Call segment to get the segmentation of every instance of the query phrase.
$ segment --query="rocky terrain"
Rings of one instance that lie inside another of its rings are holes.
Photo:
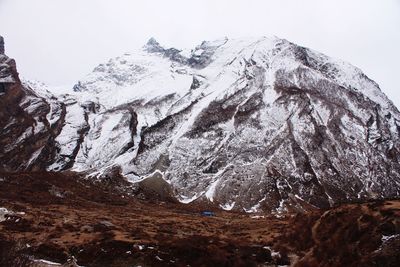
[[[27,173],[14,174],[0,173],[0,266],[175,266],[388,266],[397,266],[400,259],[400,200],[377,201],[360,204],[355,203],[337,206],[326,210],[316,210],[305,213],[288,213],[281,215],[252,214],[214,210],[214,217],[200,216],[206,206],[163,201],[151,195],[151,201],[145,199],[147,195],[141,188],[127,187],[123,179],[91,180],[75,173]],[[131,195],[142,191],[142,200]]]
[[[133,183],[148,179],[167,184],[175,198],[184,203],[209,201],[226,210],[267,211],[303,210],[312,207],[326,208],[336,203],[357,200],[380,199],[399,196],[400,181],[399,148],[399,112],[378,86],[358,69],[346,63],[275,37],[255,39],[225,39],[203,43],[190,51],[164,48],[152,38],[140,51],[125,54],[95,68],[93,72],[76,84],[70,94],[53,96],[43,84],[19,80],[14,60],[0,54],[0,171],[56,171],[73,170],[87,173],[92,177],[104,177],[112,168],[120,168],[123,176]]]
[[[52,161],[56,153],[56,144],[55,140],[64,126],[64,122],[66,114],[65,104],[56,100],[56,98],[49,93],[44,91],[34,90],[27,84],[21,82],[16,67],[15,61],[4,55],[4,45],[2,37],[0,43],[0,63],[0,169],[4,171],[39,170],[45,170],[48,163]]]

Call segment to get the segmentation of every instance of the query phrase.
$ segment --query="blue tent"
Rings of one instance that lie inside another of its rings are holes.
[[[201,214],[202,216],[211,217],[215,216],[215,213],[211,211],[203,211]]]

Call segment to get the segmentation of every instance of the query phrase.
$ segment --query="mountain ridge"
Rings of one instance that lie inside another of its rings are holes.
[[[75,85],[70,95],[31,97],[51,107],[46,116],[48,127],[51,155],[44,161],[42,150],[29,153],[39,153],[38,166],[26,168],[60,171],[69,169],[87,172],[93,177],[100,177],[116,166],[129,181],[136,182],[159,175],[170,185],[181,202],[210,201],[225,209],[243,209],[250,212],[264,210],[281,212],[290,209],[305,209],[309,206],[324,207],[347,200],[393,197],[399,196],[400,174],[399,111],[383,93],[377,84],[351,65],[276,37],[264,37],[254,39],[223,39],[212,42],[204,42],[189,52],[163,47],[154,39],[150,39],[141,51],[125,54],[95,68],[93,72]],[[21,92],[29,91],[29,85],[16,82]],[[33,119],[37,124],[44,119],[42,114],[40,119]],[[29,114],[22,100],[19,104]],[[11,155],[6,151],[0,151],[0,155]],[[28,163],[25,158],[16,163]]]

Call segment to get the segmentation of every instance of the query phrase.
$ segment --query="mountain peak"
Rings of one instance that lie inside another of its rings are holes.
[[[151,37],[146,44],[148,46],[158,46],[160,45],[154,37]]]
[[[253,212],[264,210],[280,212],[290,208],[306,209],[310,205],[323,208],[339,202],[400,196],[400,114],[374,82],[369,79],[358,69],[349,64],[279,38],[258,37],[205,41],[189,52],[162,46],[152,37],[143,49],[131,55],[116,58],[100,66],[84,80],[80,81],[76,94],[43,103],[40,97],[31,97],[18,103],[28,114],[16,119],[23,121],[29,114],[36,123],[32,132],[30,120],[16,134],[5,129],[0,137],[0,161],[4,162],[0,169],[13,170],[25,166],[32,169],[93,171],[102,176],[110,166],[119,165],[123,175],[132,182],[150,179],[158,173],[171,185],[178,199],[186,204],[192,201],[212,203],[224,209]],[[37,140],[38,146],[26,149],[21,157],[20,140]],[[54,143],[41,139],[44,130]],[[8,116],[3,121],[15,125],[13,117]],[[41,118],[50,118],[49,122],[43,123]],[[48,144],[52,147],[40,147],[39,144]],[[8,102],[0,107],[8,108]],[[14,160],[18,155],[19,163]]]
[[[148,41],[144,47],[148,52],[164,52],[165,49],[157,42],[155,38],[151,37]]]

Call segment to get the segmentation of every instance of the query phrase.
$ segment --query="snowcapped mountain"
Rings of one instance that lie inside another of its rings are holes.
[[[133,183],[146,179],[162,179],[168,183],[179,200],[186,203],[194,201],[211,201],[222,208],[251,211],[268,210],[302,209],[310,206],[325,207],[335,203],[358,199],[393,197],[400,195],[400,127],[400,113],[374,82],[352,65],[275,37],[252,39],[224,39],[203,43],[190,51],[164,48],[152,38],[140,51],[125,54],[95,68],[93,72],[77,83],[69,95],[51,96],[40,83],[19,82],[14,63],[4,55],[0,55],[0,169],[8,171],[25,170],[37,170],[60,171],[69,169],[88,172],[92,176],[101,176],[111,169],[119,168],[121,173]]]

